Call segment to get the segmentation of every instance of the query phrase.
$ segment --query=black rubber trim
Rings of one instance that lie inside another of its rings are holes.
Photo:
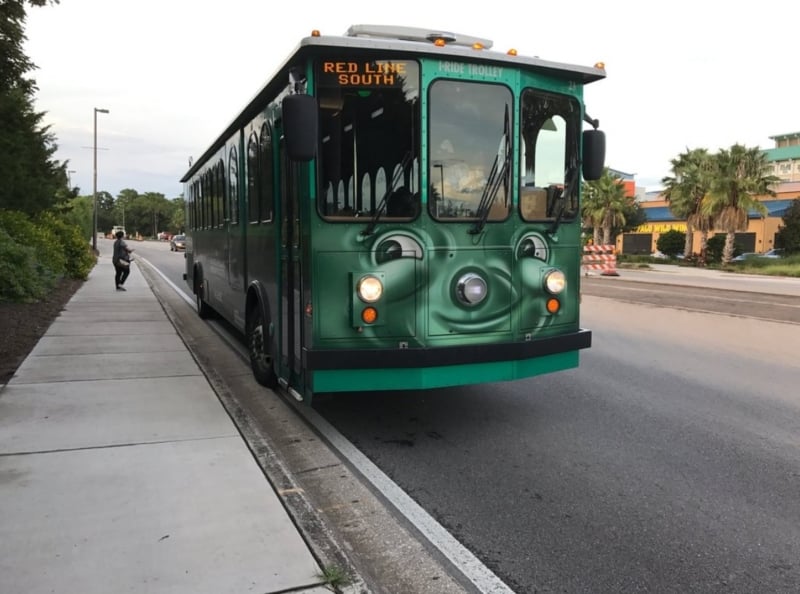
[[[589,348],[591,344],[592,334],[590,330],[582,329],[575,333],[523,342],[485,345],[469,345],[431,348],[361,349],[316,349],[304,351],[304,367],[308,370],[357,369],[434,367],[461,364],[483,363],[512,360],[523,360]]]

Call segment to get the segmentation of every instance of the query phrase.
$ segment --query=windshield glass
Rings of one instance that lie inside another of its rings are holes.
[[[512,110],[512,95],[510,89],[502,85],[448,80],[440,80],[433,83],[430,89],[430,149],[428,178],[429,188],[429,206],[432,217],[442,220],[471,220],[484,219],[490,221],[504,220],[508,216],[510,195],[507,180],[507,158],[510,153],[510,140],[505,132],[510,129],[509,116]]]
[[[319,213],[331,221],[368,221],[373,218],[400,220],[411,220],[419,214],[419,65],[413,61],[344,57],[317,62],[317,93],[320,108],[319,197],[317,201]]]
[[[581,128],[580,106],[574,98],[527,89],[522,93],[521,108],[520,193],[520,215],[526,221],[573,219],[578,210],[579,163],[578,154],[578,140]]]

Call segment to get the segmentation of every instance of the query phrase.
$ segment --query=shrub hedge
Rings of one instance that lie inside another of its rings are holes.
[[[25,214],[17,211],[0,210],[0,301],[37,301],[62,278],[86,279],[97,259],[88,244],[82,237],[78,228],[67,224],[50,212],[43,213],[32,219]]]

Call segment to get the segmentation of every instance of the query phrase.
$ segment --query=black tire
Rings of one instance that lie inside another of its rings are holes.
[[[269,334],[269,325],[262,312],[260,305],[256,304],[248,314],[246,326],[246,337],[251,367],[255,379],[262,385],[269,388],[275,388],[278,383],[273,364],[273,351],[271,338]]]
[[[207,319],[213,316],[213,309],[204,301],[204,288],[202,280],[197,279],[195,287],[196,309],[199,317],[202,319]]]

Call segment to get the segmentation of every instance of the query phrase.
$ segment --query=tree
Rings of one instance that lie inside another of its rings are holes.
[[[125,210],[126,222],[126,232],[131,233],[138,233],[155,237],[169,222],[174,206],[163,194],[155,192],[146,192],[133,199]],[[126,196],[131,196],[130,192]]]
[[[93,200],[92,196],[78,196],[71,199],[62,210],[61,216],[64,221],[80,229],[81,235],[84,239],[91,238],[92,232]]]
[[[755,211],[766,217],[767,208],[756,198],[761,195],[776,195],[770,186],[780,181],[777,177],[767,174],[768,164],[764,154],[759,147],[749,148],[736,143],[729,149],[723,149],[714,155],[714,169],[708,193],[702,203],[701,209],[704,214],[713,218],[715,228],[725,232],[726,238],[722,261],[725,265],[731,262],[734,252],[735,231],[745,231],[747,227],[749,211]]]
[[[590,222],[594,232],[594,243],[600,242],[599,231],[602,230],[602,245],[609,245],[613,242],[612,231],[615,226],[624,226],[626,222],[625,212],[632,207],[633,199],[625,195],[625,188],[620,178],[610,173],[607,167],[599,180],[584,182],[582,216],[585,222]]]
[[[713,172],[713,161],[706,148],[687,150],[671,161],[672,176],[663,177],[662,182],[665,186],[664,197],[669,204],[670,211],[678,218],[687,220],[687,227],[683,252],[688,258],[693,252],[693,237],[695,229],[701,232],[700,259],[705,260],[706,245],[713,221],[711,216],[704,213],[701,207],[704,199],[709,190]]]
[[[786,254],[800,253],[800,198],[793,200],[791,205],[787,208],[782,218],[783,224],[779,228],[776,240],[776,245],[785,249]]]
[[[140,194],[135,189],[126,188],[119,192],[115,201],[114,208],[114,217],[118,224],[124,227],[126,226],[126,212],[131,213],[131,207]]]
[[[185,228],[185,210],[186,206],[185,199],[182,197],[171,199],[172,208],[172,212],[169,218],[168,230],[174,233],[181,233]]]
[[[616,236],[622,233],[632,232],[647,221],[647,213],[635,199],[627,198],[623,211],[624,223],[618,226],[614,226],[612,230],[612,235]]]
[[[0,5],[0,178],[3,182],[0,186],[0,208],[19,211],[34,215],[55,205],[59,199],[65,200],[69,196],[62,191],[67,185],[66,163],[60,163],[52,158],[57,148],[55,137],[42,122],[44,113],[34,111],[33,107],[36,88],[35,81],[25,76],[36,67],[23,52],[25,15],[25,0],[1,0]],[[31,6],[43,6],[58,0],[27,0]]]

